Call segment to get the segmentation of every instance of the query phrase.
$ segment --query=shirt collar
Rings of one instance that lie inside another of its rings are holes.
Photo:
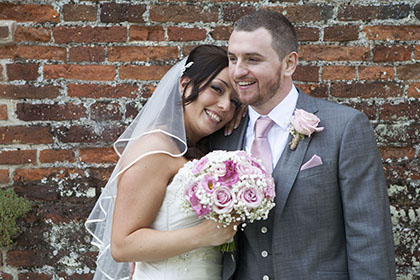
[[[299,95],[296,88],[293,84],[290,91],[284,99],[277,105],[271,110],[267,116],[274,121],[277,125],[286,130],[287,130],[289,123],[295,109],[297,103],[298,95]],[[261,115],[254,110],[250,105],[248,107],[250,122],[251,127],[253,128],[256,121]]]

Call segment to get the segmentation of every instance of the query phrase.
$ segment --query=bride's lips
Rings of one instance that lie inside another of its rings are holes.
[[[204,110],[206,114],[213,123],[217,125],[218,124],[222,121],[222,117],[220,115],[213,111],[208,109],[206,109]]]

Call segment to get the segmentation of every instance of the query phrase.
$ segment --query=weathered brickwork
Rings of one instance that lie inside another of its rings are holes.
[[[294,77],[298,86],[315,96],[346,104],[364,112],[370,119],[376,135],[388,184],[394,233],[398,280],[420,279],[420,17],[420,3],[412,0],[355,1],[333,0],[283,1],[261,0],[205,0],[199,1],[179,0],[126,0],[26,1],[0,0],[0,187],[13,187],[19,195],[24,195],[34,202],[33,208],[22,224],[24,231],[17,239],[14,247],[0,250],[0,279],[92,279],[96,250],[89,245],[90,237],[84,229],[83,224],[112,171],[117,158],[111,146],[152,93],[158,81],[170,67],[197,45],[205,43],[226,46],[233,22],[243,15],[260,8],[282,11],[295,25],[298,33],[300,62]]]

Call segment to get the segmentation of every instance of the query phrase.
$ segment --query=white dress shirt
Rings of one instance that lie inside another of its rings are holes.
[[[267,136],[272,155],[272,164],[273,170],[283,151],[286,145],[289,134],[288,127],[297,103],[298,95],[298,91],[293,84],[292,88],[284,100],[283,100],[275,107],[271,110],[267,116],[274,121],[274,125],[268,132]],[[245,150],[250,153],[252,144],[254,139],[254,126],[256,121],[261,115],[254,110],[250,105],[248,108],[249,120],[245,137]]]

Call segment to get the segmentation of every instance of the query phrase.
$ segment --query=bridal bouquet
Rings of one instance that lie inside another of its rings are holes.
[[[274,181],[270,174],[267,173],[261,161],[252,157],[244,151],[213,151],[200,159],[191,161],[184,165],[183,169],[187,169],[185,179],[184,202],[183,206],[188,211],[192,210],[201,217],[213,220],[220,223],[224,226],[228,226],[233,222],[252,222],[256,220],[267,219],[269,211],[274,207],[275,189]],[[220,251],[234,251],[233,242],[221,246]]]

